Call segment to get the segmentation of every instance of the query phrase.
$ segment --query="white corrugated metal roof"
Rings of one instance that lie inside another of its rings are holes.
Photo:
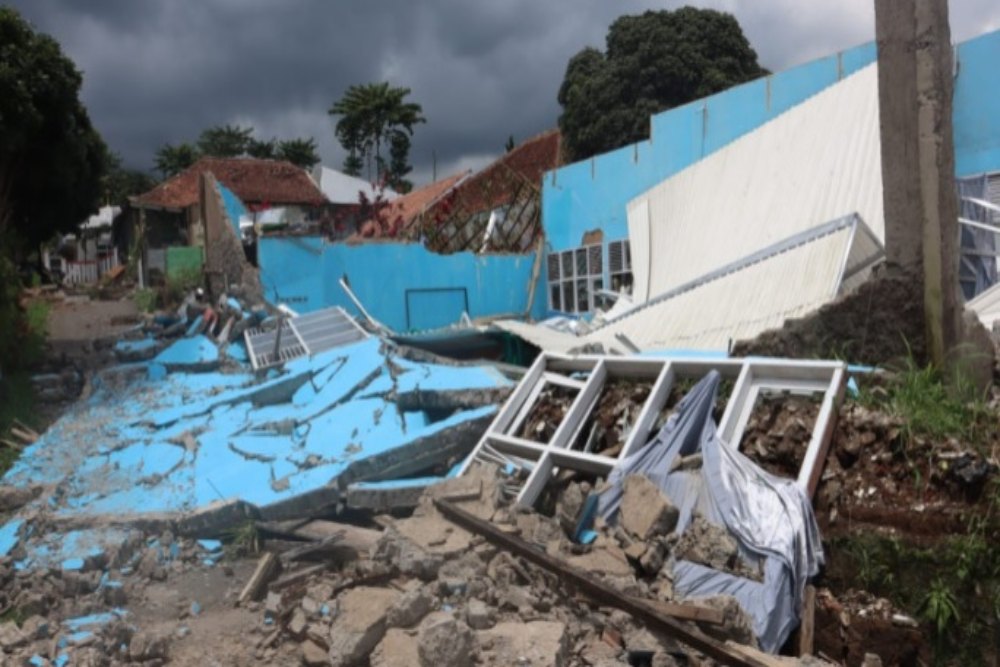
[[[992,331],[994,323],[1000,321],[1000,283],[984,291],[971,300],[966,305],[966,309],[975,313],[982,323],[988,330]]]
[[[753,337],[769,329],[781,327],[786,319],[804,316],[837,296],[845,282],[865,273],[884,254],[880,243],[855,214],[807,230],[710,272],[667,293],[583,336],[576,336],[542,326],[510,321],[495,323],[498,327],[520,336],[544,350],[564,352],[592,343],[601,343],[606,351],[629,352],[629,343],[642,350],[677,349],[727,350],[731,342]]]
[[[884,237],[884,226],[876,65],[871,65],[830,87],[667,180],[632,201],[628,206],[636,301],[644,301],[775,242],[841,216],[858,212],[881,241]],[[788,276],[789,280],[799,280],[802,276]]]
[[[363,193],[368,199],[372,199],[376,196],[376,192],[371,183],[364,179],[354,177],[334,169],[320,165],[314,168],[312,175],[313,179],[329,201],[335,204],[359,204],[359,193]],[[382,192],[384,200],[391,200],[399,196],[396,192],[387,188]]]

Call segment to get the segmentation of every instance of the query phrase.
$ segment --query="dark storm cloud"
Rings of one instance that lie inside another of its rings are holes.
[[[85,73],[84,97],[93,118],[109,144],[135,166],[149,169],[155,149],[163,143],[193,140],[203,127],[230,122],[252,123],[263,137],[314,136],[326,163],[337,166],[343,158],[326,111],[349,84],[384,80],[413,89],[412,99],[422,104],[429,122],[418,129],[412,153],[417,181],[430,179],[432,154],[436,154],[439,177],[460,167],[478,166],[500,151],[509,134],[521,140],[554,126],[559,110],[555,98],[568,58],[587,45],[602,47],[607,26],[619,14],[680,6],[683,2],[643,0],[505,0],[501,2],[379,0],[374,2],[309,0],[20,0],[12,3],[41,30],[52,34]],[[694,3],[733,12],[742,23],[764,66],[776,70],[870,40],[873,34],[872,0],[844,0],[830,4],[797,0],[720,0]],[[952,28],[957,40],[1000,27],[1000,8],[994,0],[952,0]]]

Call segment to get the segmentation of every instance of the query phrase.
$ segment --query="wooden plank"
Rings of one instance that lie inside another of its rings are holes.
[[[602,581],[595,580],[587,573],[539,550],[519,538],[507,534],[489,522],[484,521],[446,501],[436,500],[435,504],[444,516],[459,526],[482,536],[492,543],[535,564],[559,576],[561,580],[575,587],[602,605],[618,608],[630,614],[653,630],[662,632],[688,645],[720,663],[736,667],[771,667],[771,664],[720,642],[695,629],[691,629],[662,613],[646,600],[625,595]]]
[[[263,594],[268,583],[278,574],[280,567],[280,561],[277,555],[269,552],[262,555],[258,562],[256,569],[241,592],[237,602],[242,605],[252,600],[258,600]]]
[[[322,563],[314,565],[308,566],[290,573],[277,579],[268,586],[269,592],[276,592],[305,581],[312,576],[323,572],[329,569],[329,563]]]
[[[680,619],[694,621],[716,625],[722,625],[725,619],[725,615],[722,610],[688,603],[683,604],[657,600],[646,600],[664,615]]]
[[[0,439],[0,443],[1,443],[5,446],[15,450],[20,451],[24,449],[25,445],[6,439]]]
[[[812,655],[814,651],[814,633],[815,611],[815,602],[816,590],[813,585],[806,585],[804,592],[801,616],[801,623],[798,632],[798,656]]]
[[[38,439],[37,434],[30,433],[13,426],[10,429],[10,433],[27,444],[34,444]]]

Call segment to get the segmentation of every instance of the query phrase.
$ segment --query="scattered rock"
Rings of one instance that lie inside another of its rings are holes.
[[[494,620],[492,610],[482,601],[475,599],[470,599],[466,609],[466,623],[472,628],[476,630],[484,630],[494,626]]]
[[[473,633],[466,624],[447,614],[441,614],[428,618],[420,632],[418,647],[419,665],[423,667],[463,667],[472,664],[472,652],[474,645]]]
[[[331,664],[327,651],[312,640],[306,640],[301,645],[301,657],[302,663],[308,667],[323,667]]]
[[[418,640],[416,636],[404,630],[397,628],[392,628],[387,631],[385,636],[373,652],[370,661],[371,667],[413,667],[420,664],[419,659]]]
[[[396,627],[409,628],[420,622],[431,610],[433,606],[433,599],[422,587],[408,592],[398,599],[388,611],[386,617],[388,627]]]
[[[129,647],[129,657],[134,661],[141,662],[167,658],[169,653],[169,636],[146,631],[139,631],[133,635]]]
[[[619,513],[620,523],[626,531],[641,540],[648,540],[657,535],[664,535],[673,531],[676,527],[679,516],[679,511],[651,480],[642,475],[631,475],[625,478],[623,496]]]
[[[346,592],[338,598],[339,611],[329,633],[329,661],[336,667],[361,664],[384,636],[386,628],[386,617],[389,610],[396,602],[400,593],[385,588],[357,587]]]
[[[478,634],[480,646],[485,658],[484,664],[507,665],[529,665],[533,667],[557,667],[565,664],[568,641],[566,627],[562,622],[535,621],[528,623],[507,622],[498,624],[490,630],[483,631]]]

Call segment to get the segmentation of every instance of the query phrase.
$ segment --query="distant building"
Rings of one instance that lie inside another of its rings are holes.
[[[278,207],[285,208],[284,219],[289,224],[304,224],[316,218],[317,212],[328,200],[306,171],[286,161],[245,158],[205,158],[199,160],[190,167],[147,192],[132,198],[132,230],[145,229],[142,245],[144,277],[168,274],[167,249],[173,247],[204,247],[205,232],[201,211],[199,185],[201,174],[211,173],[219,183],[236,195],[252,214]]]

